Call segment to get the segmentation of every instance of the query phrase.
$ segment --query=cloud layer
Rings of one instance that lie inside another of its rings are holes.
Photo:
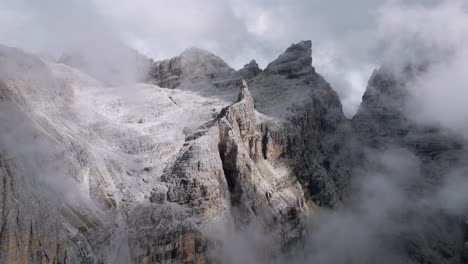
[[[47,53],[58,57],[62,52],[86,45],[96,46],[100,51],[105,51],[107,43],[120,41],[157,60],[175,56],[190,46],[196,46],[209,50],[222,57],[235,68],[241,67],[254,57],[263,67],[293,42],[305,39],[312,39],[314,44],[314,63],[320,73],[324,74],[341,96],[346,113],[353,114],[359,103],[367,80],[373,68],[378,65],[379,57],[372,54],[371,47],[375,42],[376,22],[375,12],[387,1],[364,0],[348,2],[338,1],[307,1],[303,0],[291,2],[257,0],[193,1],[184,0],[170,1],[157,0],[117,1],[103,0],[69,1],[47,0],[39,2],[30,0],[4,0],[0,5],[0,43],[18,47],[37,53]],[[413,0],[409,2],[420,2],[420,0]]]

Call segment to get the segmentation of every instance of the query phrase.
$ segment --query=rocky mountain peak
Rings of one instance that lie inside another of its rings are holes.
[[[288,49],[275,60],[268,65],[265,71],[276,74],[287,75],[291,77],[300,76],[312,72],[314,72],[314,68],[312,66],[312,49],[312,42],[309,40],[305,41],[302,41],[296,44],[292,44]]]
[[[248,64],[245,64],[243,68],[239,70],[240,75],[245,78],[248,79],[250,79],[256,76],[260,73],[262,72],[257,63],[255,60],[251,60]]]
[[[231,67],[219,57],[205,50],[195,47],[193,47],[186,50],[180,55],[181,61],[181,65],[185,74],[211,74],[219,72],[230,71],[234,71]]]
[[[193,86],[193,82],[201,81],[211,83],[215,88],[232,87],[239,79],[245,79],[250,81],[262,74],[284,76],[289,79],[299,78],[313,74],[315,70],[312,66],[312,42],[308,40],[293,44],[287,49],[263,71],[255,60],[252,60],[241,69],[237,71],[233,70],[228,64],[219,57],[205,50],[194,47],[187,49],[178,56],[168,60],[158,61],[153,64],[150,71],[149,80],[162,87],[173,88],[180,87],[184,83],[189,86]]]
[[[369,80],[367,88],[362,98],[362,102],[360,106],[357,115],[352,119],[357,120],[353,123],[359,124],[361,120],[369,118],[379,120],[384,128],[382,133],[397,129],[404,130],[409,129],[402,125],[407,123],[405,111],[407,102],[410,96],[407,85],[411,84],[411,81],[419,75],[424,72],[426,66],[413,65],[410,64],[397,68],[392,65],[384,65],[379,69],[374,71]],[[369,125],[364,125],[363,128],[368,129]]]
[[[184,51],[178,56],[171,59],[155,62],[152,67],[149,76],[150,80],[161,87],[174,88],[178,87],[185,78],[200,77],[207,77],[210,79],[215,79],[221,76],[230,75],[235,72],[227,63],[217,56],[205,50],[196,47],[192,47]]]
[[[259,69],[258,63],[257,63],[255,59],[252,59],[248,64],[244,65],[244,68],[249,67],[257,68]]]

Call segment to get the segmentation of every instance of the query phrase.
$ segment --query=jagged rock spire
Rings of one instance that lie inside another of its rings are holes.
[[[241,89],[239,93],[238,100],[237,102],[239,102],[243,100],[248,100],[252,102],[253,104],[253,99],[248,88],[247,81],[246,83],[245,79],[242,79],[241,82]]]

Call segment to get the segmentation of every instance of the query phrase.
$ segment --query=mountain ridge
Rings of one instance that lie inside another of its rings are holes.
[[[193,48],[172,59],[152,63],[146,83],[109,85],[67,65],[38,63],[33,55],[20,55],[17,50],[1,48],[0,55],[7,60],[0,61],[1,103],[2,140],[0,146],[1,205],[0,260],[6,263],[72,263],[80,261],[86,263],[205,263],[211,261],[222,263],[239,263],[239,256],[219,255],[232,243],[230,233],[242,232],[252,226],[276,244],[248,261],[267,263],[275,259],[279,262],[306,244],[315,215],[327,210],[339,210],[353,199],[353,183],[356,168],[367,166],[376,171],[382,170],[369,152],[399,146],[409,149],[421,163],[425,189],[430,190],[443,175],[463,157],[464,149],[458,139],[411,124],[399,111],[402,95],[383,92],[405,87],[382,70],[374,72],[358,113],[352,120],[344,116],[338,95],[312,65],[312,42],[302,41],[289,47],[262,71],[253,60],[238,72],[212,53]],[[430,223],[419,233],[405,233],[405,239],[391,237],[390,242],[404,242],[398,253],[417,263],[433,259],[440,263],[458,263],[463,252],[463,228],[452,228],[459,220],[449,215],[425,214],[408,210],[419,219],[430,216],[443,227],[439,234]],[[375,260],[387,261],[371,253],[362,257],[368,264]],[[17,120],[25,120],[26,128],[19,134]],[[10,67],[19,64],[18,56],[25,56],[24,67]],[[435,238],[440,242],[436,247],[425,246]],[[56,196],[49,197],[43,193],[50,188]],[[42,162],[35,155],[49,153]],[[337,263],[338,259],[328,256],[328,263]],[[39,79],[27,71],[42,73]],[[363,263],[351,256],[350,263]],[[40,153],[22,151],[33,148]],[[37,79],[45,84],[38,88]]]

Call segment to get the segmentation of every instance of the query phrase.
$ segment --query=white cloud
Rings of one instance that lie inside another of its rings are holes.
[[[212,0],[200,1],[178,0],[173,1],[151,0],[124,1],[120,0],[45,0],[40,2],[32,0],[3,0],[0,4],[1,15],[0,24],[0,43],[19,47],[37,53],[49,52],[57,56],[64,51],[89,42],[93,44],[104,42],[121,41],[158,60],[175,56],[190,46],[197,46],[208,50],[222,57],[235,68],[241,67],[252,59],[256,59],[263,68],[293,42],[306,39],[312,39],[314,63],[318,72],[323,74],[341,96],[346,114],[351,115],[355,110],[365,89],[360,80],[367,79],[371,73],[370,69],[379,64],[383,50],[377,51],[372,49],[378,39],[376,18],[386,13],[375,13],[387,0],[331,1],[300,1],[232,0],[218,1]],[[412,0],[396,2],[401,6],[410,3],[426,3],[434,1]],[[397,23],[399,17],[391,15],[393,20],[383,20],[389,23]],[[390,25],[382,25],[386,28]]]
[[[441,126],[447,128],[468,138],[468,106],[466,102],[468,95],[468,77],[465,72],[468,67],[468,12],[466,4],[462,1],[445,1],[439,4],[429,6],[417,5],[407,8],[393,4],[386,6],[379,11],[380,16],[378,36],[385,48],[384,59],[392,64],[399,66],[410,63],[417,65],[426,64],[428,67],[423,74],[407,85],[412,96],[409,101],[407,107],[409,117],[418,122],[425,124]]]

